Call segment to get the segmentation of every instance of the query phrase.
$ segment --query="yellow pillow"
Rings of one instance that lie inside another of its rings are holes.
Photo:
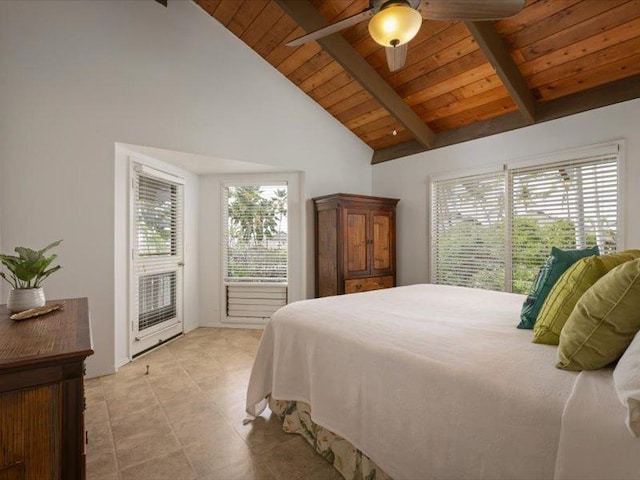
[[[640,258],[622,264],[612,270],[600,279],[584,294],[576,305],[561,333],[558,349],[558,368],[569,370],[590,370],[602,368],[617,360],[625,351],[640,328]]]
[[[534,343],[558,345],[561,331],[575,306],[585,292],[597,281],[603,276],[617,266],[640,257],[640,250],[630,250],[607,255],[587,257],[579,260],[570,267],[560,278],[553,287],[544,303],[534,327]]]

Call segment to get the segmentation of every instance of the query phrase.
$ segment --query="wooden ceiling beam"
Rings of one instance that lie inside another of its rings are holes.
[[[429,148],[433,143],[434,133],[404,101],[395,91],[340,34],[336,33],[318,40],[323,49],[337,62],[366,90],[415,137],[417,143],[424,147]],[[329,24],[308,0],[277,0],[277,2],[294,21],[307,32],[314,31]]]
[[[640,98],[640,75],[635,75],[570,95],[539,104],[537,108],[537,123],[541,123],[634,99]],[[519,112],[512,112],[507,114],[452,130],[441,132],[436,135],[432,149],[440,148],[525,127],[529,125]],[[389,147],[374,152],[371,163],[376,164],[426,151],[426,149],[413,140]]]
[[[496,71],[498,76],[506,87],[527,123],[532,124],[536,122],[536,102],[525,80],[510,54],[505,43],[496,30],[493,22],[486,21],[480,22],[469,22],[465,22],[465,24],[478,45]]]

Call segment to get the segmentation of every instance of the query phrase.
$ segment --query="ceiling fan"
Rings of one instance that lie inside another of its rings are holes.
[[[406,59],[408,42],[415,37],[421,27],[422,19],[456,21],[481,21],[502,19],[515,15],[524,7],[526,0],[369,0],[370,4],[368,9],[330,25],[292,40],[286,46],[298,46],[324,37],[355,25],[370,18],[368,29],[371,36],[377,43],[385,47],[387,61],[390,71],[396,71],[404,66]]]

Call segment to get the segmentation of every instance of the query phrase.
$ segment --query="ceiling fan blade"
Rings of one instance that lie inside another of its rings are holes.
[[[320,29],[297,38],[285,44],[290,47],[294,46],[298,46],[308,42],[313,41],[337,32],[352,26],[365,20],[373,16],[374,14],[374,10],[370,8],[354,15],[327,26]]]
[[[515,15],[524,8],[527,0],[422,0],[418,8],[423,18],[433,20],[452,20],[481,21],[502,19]]]
[[[408,48],[408,44],[404,44],[397,47],[385,47],[386,58],[390,72],[394,72],[398,70],[403,67],[406,61],[407,54]]]

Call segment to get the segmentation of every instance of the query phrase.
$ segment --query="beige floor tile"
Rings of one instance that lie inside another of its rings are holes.
[[[174,360],[170,363],[165,363],[158,365],[150,364],[149,375],[146,376],[147,380],[151,383],[157,382],[169,378],[175,379],[182,378],[188,378],[188,374],[178,360]]]
[[[107,400],[107,404],[109,409],[109,413],[112,420],[131,415],[137,412],[151,408],[155,406],[159,408],[159,403],[155,395],[149,387],[144,394],[139,394],[133,393],[130,395],[118,398],[112,401]]]
[[[235,402],[222,402],[218,400],[216,403],[217,408],[229,422],[234,427],[239,424],[242,424],[243,421],[248,418],[246,411],[246,400],[243,395]]]
[[[97,379],[85,380],[84,391],[87,401],[97,402],[105,399],[104,391],[102,383],[100,379],[96,378]]]
[[[236,347],[231,346],[227,347],[213,349],[210,353],[211,356],[222,364],[223,368],[228,370],[242,368],[251,368],[254,360],[252,356],[241,350]]]
[[[269,451],[259,456],[261,461],[265,461],[278,480],[284,480],[297,479],[310,474],[324,465],[326,461],[314,451],[312,447],[300,436],[296,435],[292,440],[284,443],[278,448]]]
[[[224,370],[216,360],[211,359],[207,360],[203,359],[199,364],[191,360],[181,362],[181,365],[184,369],[187,375],[192,379],[197,382],[201,380],[205,380],[208,378],[215,378],[218,374]]]
[[[100,387],[101,387],[102,383],[102,379],[99,377],[95,378],[87,379],[84,380],[84,385],[85,389]]]
[[[104,386],[104,392],[107,402],[110,403],[117,399],[138,396],[152,396],[153,394],[151,387],[145,378],[134,378],[136,379],[131,379],[125,382],[113,382]]]
[[[187,360],[196,359],[200,358],[205,359],[208,357],[208,353],[195,343],[185,345],[181,344],[168,347],[177,360]]]
[[[109,421],[103,421],[99,422],[92,422],[86,426],[87,436],[87,443],[86,448],[89,453],[114,452],[114,445],[111,430],[111,426]]]
[[[165,456],[148,460],[144,462],[120,471],[122,480],[192,480],[196,478],[196,474],[191,467],[185,455],[182,451],[178,451]]]
[[[120,368],[116,374],[105,376],[102,381],[103,387],[107,387],[114,384],[125,384],[129,382],[134,382],[143,378],[144,378],[144,370],[141,366],[137,365],[135,367],[131,367],[125,366]]]
[[[112,431],[115,444],[117,445],[125,439],[138,436],[157,435],[162,435],[171,433],[171,429],[162,409],[155,407],[151,408],[112,420]]]
[[[114,472],[110,474],[96,476],[92,476],[88,477],[88,480],[119,480],[119,474],[115,472]]]
[[[116,451],[119,467],[122,470],[150,459],[166,456],[171,453],[182,450],[182,446],[173,434],[157,435],[156,434],[130,437],[117,443]]]
[[[92,389],[85,389],[85,398],[87,402],[97,402],[106,400],[106,397],[103,389],[102,388],[96,389],[98,388],[94,388]]]
[[[261,330],[199,328],[123,367],[117,374],[87,381],[87,422],[89,437],[87,466],[90,480],[114,479],[159,480],[165,479],[232,480],[338,480],[341,476],[299,436],[283,433],[280,421],[267,410],[251,424],[243,425],[246,393],[250,372],[261,334]]]
[[[109,414],[106,400],[91,401],[87,398],[87,402],[85,418],[85,424],[89,425],[95,422],[101,422],[109,420]]]
[[[248,330],[248,334],[258,339],[261,339],[262,335],[264,330],[262,329],[250,329],[252,330]]]
[[[171,399],[177,396],[184,398],[201,392],[202,391],[200,387],[197,383],[187,376],[174,378],[170,377],[155,378],[152,382],[151,380],[150,383],[154,393],[161,402],[164,399]]]
[[[249,382],[250,374],[249,368],[236,371],[231,371],[221,370],[216,372],[215,377],[212,378],[214,382],[207,383],[208,390],[212,390],[217,388],[231,391],[232,390],[244,390],[245,392]]]
[[[243,461],[236,463],[234,463],[216,470],[210,474],[198,478],[201,480],[276,480],[276,478],[269,469],[266,463],[261,463],[255,460],[250,461]]]
[[[224,467],[237,463],[244,462],[251,463],[255,461],[254,455],[249,447],[235,432],[232,428],[228,426],[219,430],[214,434],[203,438],[198,442],[191,443],[184,448],[185,452],[196,471],[199,476],[209,475]]]
[[[144,376],[135,374],[137,375],[120,376],[116,373],[117,377],[106,379],[103,384],[103,390],[107,399],[114,399],[116,398],[130,395],[132,390],[140,390],[145,388],[146,382]]]
[[[219,412],[209,412],[205,413],[200,412],[196,412],[186,417],[182,417],[173,421],[172,426],[176,436],[183,446],[201,442],[203,438],[219,438],[219,432],[228,430],[229,426],[225,418]]]
[[[251,448],[254,453],[260,454],[279,447],[284,443],[296,438],[299,435],[285,433],[282,428],[282,421],[274,414],[266,416],[259,416],[254,421],[244,425],[240,422],[236,423],[233,427]]]
[[[329,462],[325,462],[325,464],[312,472],[311,474],[305,476],[300,480],[344,480],[344,477]]]
[[[211,395],[217,405],[224,406],[246,401],[246,394],[248,386],[248,381],[238,379],[238,381],[231,383],[226,383],[226,381],[219,377],[208,382],[203,382],[199,383],[201,389]]]
[[[113,452],[101,452],[89,455],[86,462],[87,477],[90,479],[97,477],[117,474],[117,467],[115,453]]]
[[[173,422],[190,416],[195,413],[220,413],[214,402],[212,396],[205,392],[200,392],[187,396],[179,394],[175,396],[161,399],[161,403],[166,414],[169,420]]]

